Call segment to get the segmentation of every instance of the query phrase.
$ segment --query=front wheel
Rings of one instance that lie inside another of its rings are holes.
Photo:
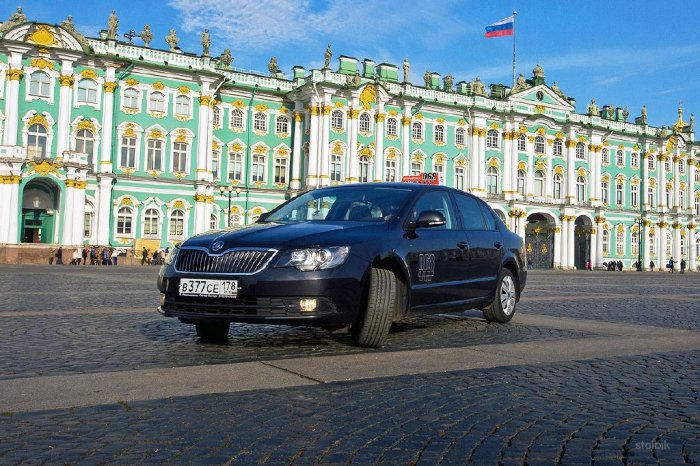
[[[517,296],[517,292],[515,280],[511,271],[504,267],[499,276],[498,284],[496,290],[492,303],[487,307],[482,310],[485,319],[490,322],[506,323],[511,320],[515,312]]]
[[[204,342],[218,342],[225,341],[227,338],[230,326],[230,322],[207,322],[203,323],[195,323],[197,336]]]
[[[360,313],[352,328],[353,342],[357,346],[374,348],[381,347],[385,344],[397,304],[397,296],[399,289],[398,280],[395,274],[387,269],[374,269],[370,269],[370,276],[366,307]]]

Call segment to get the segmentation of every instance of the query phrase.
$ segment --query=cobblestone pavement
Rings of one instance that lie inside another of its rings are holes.
[[[0,464],[38,463],[151,463],[390,464],[698,464],[700,460],[700,350],[565,362],[500,367],[441,373],[438,360],[432,373],[232,393],[223,385],[220,394],[138,401],[48,411],[0,412]],[[0,351],[0,380],[37,380],[50,375],[75,375],[150,368],[180,367],[185,376],[189,366],[339,355],[377,355],[438,348],[445,349],[524,342],[581,341],[606,334],[606,322],[700,331],[700,274],[533,271],[517,313],[572,318],[600,322],[592,331],[575,330],[564,325],[536,326],[514,320],[508,325],[487,324],[476,311],[416,318],[394,326],[387,347],[380,351],[351,348],[348,337],[308,327],[233,325],[226,345],[204,345],[197,340],[192,327],[156,314],[155,267],[96,267],[0,266],[0,319],[3,335]]]

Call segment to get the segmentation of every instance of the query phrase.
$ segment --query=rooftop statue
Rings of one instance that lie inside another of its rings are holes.
[[[72,15],[68,15],[66,20],[65,20],[61,23],[61,27],[66,30],[72,33],[76,32],[75,26],[72,20]]]
[[[443,78],[444,86],[444,90],[448,92],[452,91],[453,82],[453,78],[451,74],[449,74]]]
[[[533,77],[538,78],[544,78],[544,70],[538,63],[533,69]]]
[[[689,123],[688,127],[690,132],[694,132],[694,115],[692,112],[690,115]]]
[[[13,28],[13,27],[26,22],[26,16],[22,11],[22,7],[18,6],[17,11],[10,16],[7,21],[3,22],[0,26],[0,32],[3,33]]]
[[[647,110],[646,105],[643,105],[641,111],[641,124],[647,124]]]
[[[282,71],[278,65],[277,60],[275,56],[272,56],[268,64],[268,69],[272,76],[274,76]]]
[[[554,92],[560,97],[564,99],[566,99],[566,95],[563,92],[558,86],[557,81],[554,81],[551,88],[553,92]]]
[[[331,44],[328,44],[326,50],[324,54],[324,63],[323,67],[324,69],[328,69],[330,65],[330,63],[332,56]]]
[[[430,70],[429,72],[427,69],[423,77],[425,86],[426,88],[430,88],[432,83]]]
[[[149,24],[145,24],[143,29],[140,33],[139,35],[143,41],[145,47],[150,47],[150,43],[153,38],[153,35],[150,28]]]
[[[623,122],[624,120],[626,122],[629,116],[629,111],[627,107],[624,107],[622,114],[623,118]]]
[[[109,16],[108,21],[108,29],[107,38],[109,39],[116,40],[117,36],[117,31],[119,22],[115,10],[112,10]]]
[[[517,93],[527,89],[530,87],[527,83],[525,78],[523,74],[521,73],[520,73],[517,79],[516,83],[511,92],[511,94]]]
[[[209,51],[211,43],[210,39],[210,35],[208,29],[205,29],[201,36],[201,43],[203,48],[202,55],[204,57],[208,57],[209,55]]]
[[[221,64],[225,68],[229,68],[232,62],[233,62],[233,58],[232,56],[229,48],[226,48],[219,58],[219,60]]]
[[[596,103],[594,98],[592,98],[590,103],[587,107],[587,113],[588,115],[599,116],[599,109]]]
[[[166,43],[170,46],[170,51],[175,51],[177,47],[179,42],[179,38],[177,37],[175,29],[170,28],[168,36],[167,34],[165,39]]]
[[[76,29],[75,25],[72,20],[72,15],[68,15],[67,19],[62,22],[60,26],[70,34],[78,41],[85,51],[91,51],[92,48],[85,37]]]
[[[476,95],[485,95],[485,87],[483,83],[481,82],[479,77],[477,76],[471,84],[471,89],[473,94]]]
[[[407,58],[405,58],[403,62],[403,67],[404,77],[403,81],[405,82],[409,82],[409,78],[410,64]]]

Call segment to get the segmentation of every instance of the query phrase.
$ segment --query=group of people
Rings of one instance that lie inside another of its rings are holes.
[[[666,266],[670,273],[674,273],[674,266],[676,261],[675,261],[672,256]],[[683,274],[687,266],[686,262],[685,262],[684,258],[682,258],[679,264],[680,269],[680,273]],[[653,269],[653,264],[652,266],[652,271]]]
[[[86,246],[82,248],[78,248],[73,251],[69,263],[71,265],[117,265],[118,261],[119,251],[112,247],[108,247]],[[59,246],[52,254],[49,258],[49,264],[64,265],[64,254],[63,247]]]
[[[619,261],[614,261],[604,262],[603,265],[608,271],[622,271],[623,269],[623,264],[621,260],[617,260]]]
[[[141,255],[141,265],[162,265],[165,259],[165,256],[169,253],[169,248],[166,247],[165,250],[158,250],[151,252],[149,248],[143,247]]]

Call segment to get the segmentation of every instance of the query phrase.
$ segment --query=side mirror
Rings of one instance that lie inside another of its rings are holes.
[[[266,212],[261,214],[260,214],[258,219],[256,222],[256,223],[265,221],[269,216],[270,214],[270,212]]]
[[[418,228],[430,228],[435,227],[442,226],[446,224],[445,218],[443,214],[437,211],[433,210],[427,210],[420,213],[417,220],[409,224],[410,229],[414,230]]]

